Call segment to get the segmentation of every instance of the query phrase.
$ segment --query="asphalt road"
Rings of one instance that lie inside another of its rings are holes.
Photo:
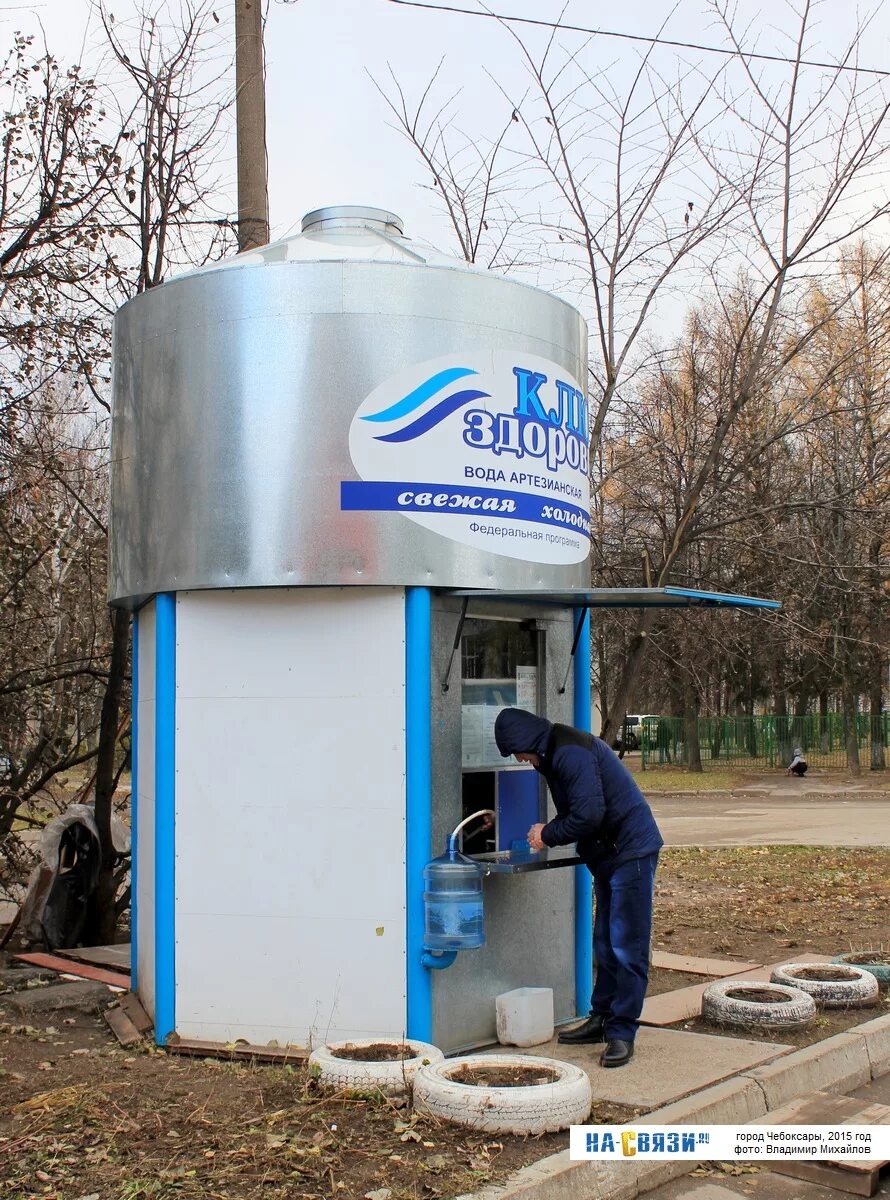
[[[851,846],[890,846],[890,794],[885,798],[859,798],[854,795],[831,797],[744,796],[735,795],[679,797],[650,795],[649,800],[667,845],[728,846],[781,844]]]

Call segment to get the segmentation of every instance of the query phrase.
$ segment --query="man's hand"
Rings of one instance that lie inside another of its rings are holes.
[[[539,823],[531,826],[528,832],[527,837],[528,843],[532,851],[538,851],[543,850],[547,847],[541,839],[541,832],[544,827],[543,823]]]

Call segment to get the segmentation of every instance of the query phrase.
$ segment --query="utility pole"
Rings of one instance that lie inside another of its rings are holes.
[[[235,0],[236,94],[236,119],[238,202],[238,246],[241,251],[265,245],[269,242],[269,231],[262,12],[262,0]]]

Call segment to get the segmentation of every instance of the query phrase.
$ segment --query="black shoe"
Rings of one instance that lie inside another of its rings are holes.
[[[619,1039],[609,1039],[600,1060],[601,1066],[605,1068],[619,1067],[628,1063],[634,1054],[634,1043]]]
[[[587,1020],[580,1025],[572,1029],[560,1032],[557,1039],[560,1044],[596,1044],[605,1042],[604,1023],[604,1017],[599,1014],[592,1014]]]

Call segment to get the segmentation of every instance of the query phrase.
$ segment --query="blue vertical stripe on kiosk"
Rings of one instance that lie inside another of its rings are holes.
[[[430,855],[432,834],[431,789],[431,591],[424,587],[409,587],[405,596],[406,650],[405,678],[406,720],[406,1037],[429,1042],[432,1037],[432,983],[430,973],[423,965],[424,918],[423,869]]]
[[[175,759],[176,641],[176,593],[159,593],[156,598],[155,725],[155,1041],[162,1047],[175,1029],[176,992],[175,969],[176,940],[175,933]]]
[[[575,897],[575,974],[577,1015],[586,1017],[590,1008],[593,974],[593,897],[591,872],[584,864],[574,867]],[[591,670],[590,609],[585,607],[577,633],[574,659],[573,690],[574,696],[573,719],[575,728],[590,732],[592,723],[590,674]]]
[[[137,609],[132,616],[131,711],[130,749],[131,757],[131,823],[130,858],[131,910],[130,914],[131,934],[130,964],[131,968],[131,991],[138,994],[138,804],[138,710],[139,688],[139,615]]]

